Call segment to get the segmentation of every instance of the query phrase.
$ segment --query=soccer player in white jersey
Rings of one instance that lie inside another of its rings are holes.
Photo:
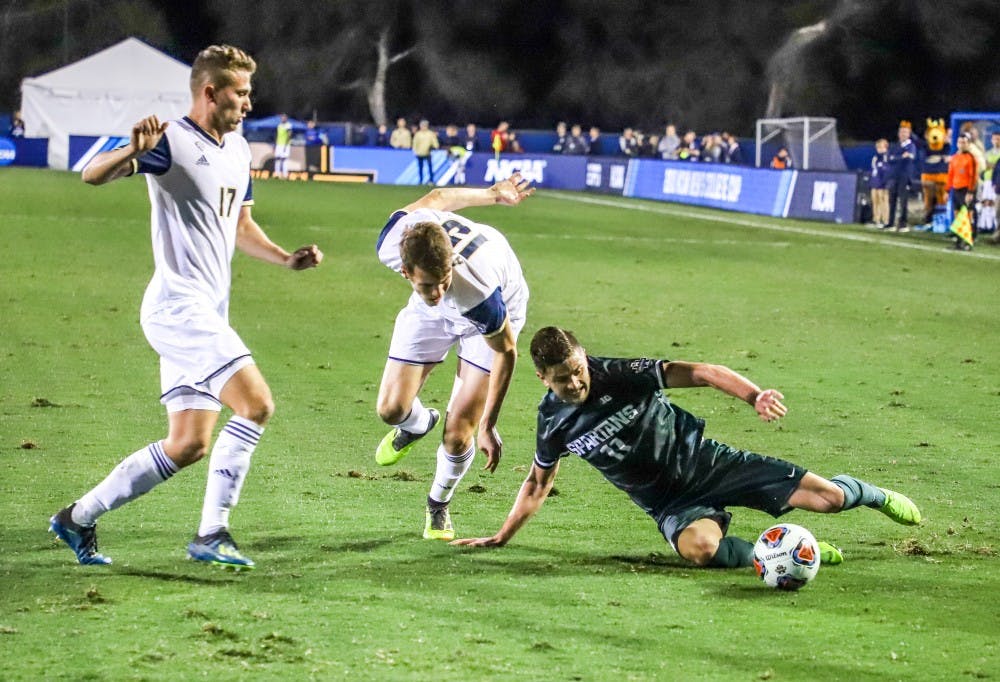
[[[102,482],[51,518],[51,530],[72,548],[81,564],[108,564],[112,561],[98,552],[95,523],[101,515],[139,497],[206,454],[223,404],[235,413],[223,427],[212,450],[200,528],[187,550],[190,558],[237,569],[253,567],[253,562],[239,551],[228,530],[230,509],[236,504],[249,467],[250,458],[274,409],[271,392],[245,344],[227,322],[233,249],[237,248],[258,259],[300,271],[320,264],[323,255],[314,244],[290,253],[271,241],[251,216],[252,195],[249,146],[235,131],[250,110],[251,77],[257,67],[252,57],[232,46],[209,46],[198,55],[191,72],[192,106],[187,118],[163,123],[152,115],[134,124],[128,145],[99,155],[83,170],[83,180],[96,186],[140,172],[146,176],[151,204],[152,241],[156,269],[143,298],[140,319],[147,339],[160,356],[162,396],[168,415],[168,435],[126,457]]]
[[[438,450],[435,476],[427,499],[424,538],[451,540],[454,536],[448,505],[458,483],[471,466],[475,452],[473,436],[478,426],[478,446],[487,455],[486,470],[495,471],[501,456],[502,443],[496,429],[502,404],[510,383],[516,360],[516,338],[525,321],[528,291],[519,262],[504,236],[498,230],[453,213],[463,208],[496,204],[516,205],[534,192],[518,173],[487,188],[438,188],[392,215],[378,238],[377,251],[382,263],[405,276],[414,292],[397,317],[377,400],[377,412],[383,421],[394,427],[376,449],[376,462],[391,466],[409,452],[415,442],[432,430],[439,419],[439,411],[423,406],[417,395],[434,366],[442,362],[452,346],[457,346],[458,366],[445,420],[443,438]]]

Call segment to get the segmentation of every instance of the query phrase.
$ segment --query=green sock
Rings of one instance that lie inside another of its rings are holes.
[[[885,494],[877,487],[848,475],[843,474],[832,477],[831,481],[843,490],[845,498],[844,504],[841,511],[845,511],[862,505],[878,509],[884,506],[886,502]]]
[[[721,540],[717,552],[706,566],[716,568],[734,568],[752,566],[753,545],[744,539],[736,537],[726,537]]]

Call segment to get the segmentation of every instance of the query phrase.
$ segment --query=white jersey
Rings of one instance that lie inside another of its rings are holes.
[[[488,336],[499,332],[508,316],[523,319],[528,299],[528,289],[518,260],[503,234],[491,226],[474,222],[455,213],[422,208],[409,213],[401,210],[394,213],[380,234],[376,247],[381,262],[396,272],[402,272],[400,245],[403,234],[411,226],[421,222],[433,222],[442,226],[450,237],[455,254],[452,264],[452,283],[435,311],[452,322],[473,324],[481,334]],[[430,309],[415,292],[411,296],[426,308]]]
[[[186,116],[169,124],[158,146],[134,162],[134,171],[146,174],[151,207],[151,229],[155,271],[145,293],[142,306],[142,318],[162,306],[183,299],[194,299],[227,319],[231,279],[231,262],[235,246],[237,225],[241,207],[253,203],[250,170],[251,157],[248,144],[242,136],[232,133],[225,135],[221,144]]]

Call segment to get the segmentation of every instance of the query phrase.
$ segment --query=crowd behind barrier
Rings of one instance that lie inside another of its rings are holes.
[[[274,174],[275,130],[284,119],[292,140],[284,178],[410,184],[474,184],[491,182],[517,169],[542,187],[602,192],[770,215],[842,222],[862,222],[874,227],[908,230],[906,204],[925,193],[925,209],[919,229],[947,232],[941,201],[935,206],[927,197],[927,176],[918,171],[936,151],[913,135],[913,159],[891,172],[910,178],[891,193],[893,219],[900,206],[901,223],[892,226],[883,214],[886,179],[875,169],[891,165],[892,153],[882,149],[887,160],[880,165],[875,143],[849,145],[841,148],[849,173],[798,170],[792,157],[777,152],[766,169],[751,168],[746,162],[755,158],[755,141],[724,132],[701,135],[666,125],[662,134],[647,134],[629,127],[620,134],[560,123],[552,130],[512,130],[505,121],[490,130],[472,125],[437,128],[424,123],[418,155],[412,146],[417,127],[400,118],[394,128],[348,123],[319,123],[276,116],[244,122],[243,133],[251,145],[256,173],[266,178]],[[16,113],[0,117],[9,134],[0,138],[0,165],[46,166],[48,140],[23,138],[23,124]],[[80,170],[95,154],[127,142],[126,138],[71,136],[69,169]],[[989,148],[979,142],[974,150],[985,186],[1000,154],[996,141]],[[969,205],[976,216],[988,215],[980,231],[995,231],[993,198]],[[906,159],[898,150],[903,133],[891,150]]]

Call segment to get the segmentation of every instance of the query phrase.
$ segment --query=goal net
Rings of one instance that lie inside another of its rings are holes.
[[[782,146],[786,147],[795,168],[809,170],[830,170],[835,171],[846,170],[846,165],[838,142],[836,118],[800,117],[799,118],[759,119],[756,124],[756,167],[767,167]]]

